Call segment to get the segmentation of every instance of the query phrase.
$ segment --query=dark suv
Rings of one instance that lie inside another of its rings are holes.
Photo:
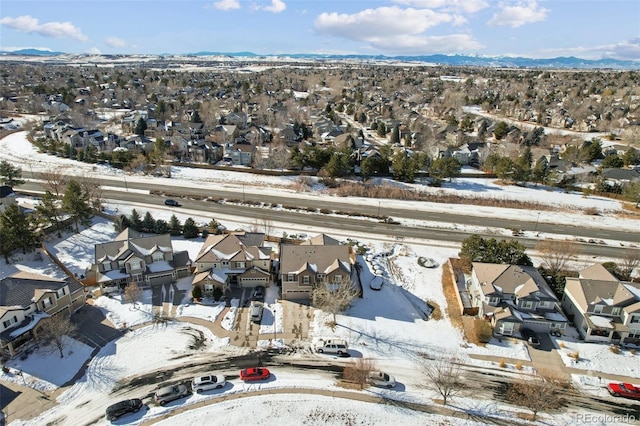
[[[536,347],[540,346],[540,341],[536,334],[536,333],[529,329],[522,329],[521,328],[520,333],[525,340],[532,346]]]
[[[166,199],[164,203],[169,206],[179,207],[182,205],[175,200],[171,199],[170,199]]]
[[[252,299],[256,301],[263,301],[265,297],[265,287],[261,286],[258,286],[254,288],[252,295]]]
[[[110,406],[106,409],[105,415],[107,420],[111,421],[116,419],[125,414],[130,413],[136,413],[143,407],[143,403],[141,399],[136,398],[134,399],[124,400],[114,404]]]

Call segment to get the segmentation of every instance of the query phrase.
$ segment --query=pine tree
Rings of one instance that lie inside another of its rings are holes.
[[[12,187],[26,183],[21,179],[22,175],[22,169],[15,167],[7,161],[3,160],[0,163],[0,177],[2,180],[3,184]]]
[[[182,231],[181,230],[181,224],[179,220],[176,216],[175,214],[170,218],[169,225],[169,232],[171,236],[180,236]]]
[[[194,220],[191,218],[187,218],[183,226],[183,236],[185,239],[189,239],[197,237],[199,232],[198,228],[195,224]]]
[[[35,226],[27,215],[15,204],[10,204],[0,215],[0,254],[2,254],[7,262],[9,261],[9,254],[14,250],[21,249],[23,253],[32,250],[38,246],[40,240],[35,231]]]
[[[145,120],[141,117],[140,117],[136,124],[135,129],[135,134],[139,135],[140,136],[144,136],[144,134],[147,128],[147,124]]]
[[[35,208],[39,223],[46,226],[52,225],[57,233],[58,238],[61,238],[63,213],[57,198],[49,191],[47,191],[42,197],[41,201]]]
[[[79,227],[82,223],[83,226],[89,226],[91,222],[92,212],[89,202],[88,194],[83,191],[81,186],[76,180],[70,180],[67,185],[62,200],[62,210],[71,216],[71,218],[75,225],[76,234],[80,232]]]
[[[136,231],[141,232],[143,231],[143,225],[142,220],[139,214],[136,209],[133,209],[129,218],[129,221],[130,227]]]
[[[155,224],[154,231],[155,233],[160,235],[168,233],[169,227],[168,223],[164,220],[162,219],[158,219]]]
[[[154,232],[156,223],[155,219],[154,219],[149,211],[147,211],[142,222],[142,227],[143,231],[149,233]]]

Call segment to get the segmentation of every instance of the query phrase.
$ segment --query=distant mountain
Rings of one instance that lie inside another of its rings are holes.
[[[298,53],[294,54],[266,54],[262,55],[247,51],[241,52],[216,52],[203,51],[178,55],[169,53],[161,55],[142,55],[148,58],[153,56],[162,57],[178,56],[197,57],[204,57],[211,56],[237,58],[249,58],[253,59],[262,58],[287,58],[301,60],[337,61],[341,60],[362,61],[411,62],[440,65],[490,67],[515,68],[552,68],[575,69],[604,69],[635,70],[640,69],[640,61],[622,60],[608,58],[593,60],[571,57],[542,58],[538,59],[523,57],[497,56],[449,55],[440,54],[409,56],[405,55],[397,56],[373,55],[339,55]],[[52,56],[65,55],[65,52],[57,52],[35,49],[23,49],[10,52],[0,50],[0,55],[33,56]],[[120,55],[73,55],[78,57],[87,56],[99,56],[124,58],[141,56],[135,55],[118,54]]]
[[[44,50],[34,49],[20,49],[22,50],[8,51],[0,51],[0,55],[7,55],[28,56],[56,56],[66,54],[63,52],[56,52]]]

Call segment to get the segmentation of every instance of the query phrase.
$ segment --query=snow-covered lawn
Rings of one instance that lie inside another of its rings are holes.
[[[586,343],[575,339],[565,338],[554,338],[556,346],[560,348],[558,351],[565,365],[574,368],[594,372],[600,372],[631,377],[640,379],[640,349],[634,355],[634,350],[626,348],[620,348],[619,353],[615,353],[611,350],[612,346],[608,344],[592,343]],[[574,356],[578,354],[578,359]]]

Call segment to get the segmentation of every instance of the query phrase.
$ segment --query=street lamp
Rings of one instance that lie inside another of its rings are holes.
[[[277,328],[276,313],[276,309],[274,306],[273,310],[274,322],[273,320],[274,333],[274,337],[273,342],[274,348],[276,345]]]
[[[537,228],[540,216],[540,213],[542,212],[538,212],[537,218],[534,228],[534,232],[537,232]]]

